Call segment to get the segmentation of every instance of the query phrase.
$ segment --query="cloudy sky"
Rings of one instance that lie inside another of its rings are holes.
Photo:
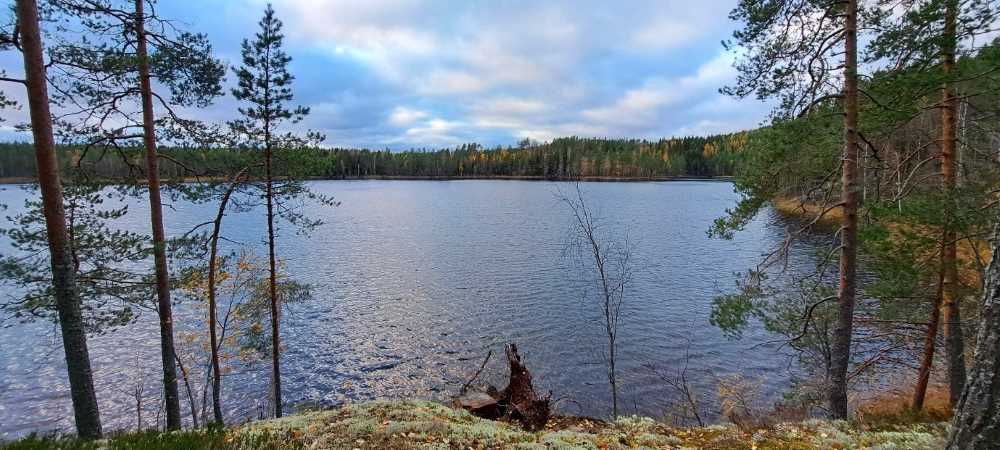
[[[524,138],[545,141],[558,136],[634,137],[651,138],[724,132],[757,126],[768,108],[754,100],[734,100],[718,94],[717,89],[734,79],[731,58],[719,44],[735,27],[726,17],[736,0],[521,1],[517,0],[476,1],[358,0],[272,0],[273,6],[285,26],[287,52],[293,57],[296,102],[312,107],[312,114],[301,126],[325,132],[328,145],[377,148],[442,147],[468,142],[507,145]],[[255,0],[159,0],[161,15],[182,20],[191,30],[208,33],[219,57],[231,64],[237,63],[240,41],[253,33],[266,2]],[[223,121],[235,114],[235,102],[228,96],[198,115],[205,119]],[[17,73],[16,59],[4,58],[0,62],[10,73]],[[20,113],[4,112],[12,120]]]

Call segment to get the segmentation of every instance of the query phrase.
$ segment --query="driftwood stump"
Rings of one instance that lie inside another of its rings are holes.
[[[535,391],[530,373],[522,362],[515,344],[509,344],[504,348],[509,364],[510,373],[508,385],[502,390],[497,390],[494,386],[489,386],[486,393],[481,392],[469,394],[463,392],[461,397],[456,400],[456,406],[460,407],[479,417],[494,420],[501,420],[520,423],[525,429],[532,431],[542,429],[548,421],[551,414],[551,393],[541,398]]]

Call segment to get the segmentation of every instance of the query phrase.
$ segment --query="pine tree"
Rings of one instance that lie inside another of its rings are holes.
[[[940,110],[940,137],[937,142],[940,186],[940,233],[939,244],[940,262],[936,276],[938,285],[925,338],[924,351],[913,396],[913,408],[922,409],[933,360],[938,325],[943,321],[950,401],[952,407],[957,402],[965,381],[965,347],[961,320],[957,249],[960,228],[957,185],[957,120],[958,98],[955,92],[957,81],[969,82],[982,77],[983,73],[958,74],[957,58],[971,56],[978,50],[973,46],[978,37],[994,29],[998,15],[996,1],[921,0],[902,2],[895,9],[880,11],[876,22],[880,25],[878,34],[870,46],[869,62],[887,61],[893,69],[886,72],[891,81],[891,95],[880,95],[880,105],[890,104],[895,109],[919,115],[914,109],[921,107]],[[929,105],[922,105],[935,89],[940,91],[940,98]],[[894,120],[905,123],[910,117],[905,116]],[[883,114],[891,116],[894,112],[884,110]],[[970,92],[969,97],[982,94]]]
[[[167,429],[174,430],[181,428],[179,397],[175,370],[176,352],[174,345],[173,320],[169,270],[167,262],[167,254],[161,194],[160,175],[158,167],[159,158],[157,153],[149,57],[145,27],[144,0],[135,0],[135,33],[142,115],[142,137],[146,158],[146,172],[152,229],[154,261],[157,284],[158,311],[160,316],[161,350],[167,411]]]
[[[838,287],[838,320],[833,333],[828,398],[830,412],[834,418],[847,418],[847,373],[851,355],[851,343],[857,282],[857,221],[859,205],[857,176],[859,154],[858,135],[858,2],[854,0],[827,3],[796,0],[778,0],[760,1],[742,0],[729,16],[745,25],[734,33],[734,41],[726,44],[731,48],[738,46],[744,53],[737,65],[739,73],[736,85],[722,89],[724,93],[740,97],[756,94],[760,98],[777,98],[781,101],[775,112],[775,121],[781,121],[808,114],[814,109],[838,100],[843,116],[843,144],[840,202],[836,205],[842,212],[840,235],[840,273]]]
[[[289,109],[287,103],[293,100],[291,85],[294,78],[287,70],[291,59],[283,50],[282,22],[276,18],[273,9],[269,4],[259,24],[260,30],[252,40],[244,39],[242,46],[242,66],[233,69],[238,81],[238,87],[232,90],[233,96],[246,104],[238,109],[243,118],[230,122],[231,129],[241,137],[244,145],[263,151],[264,181],[263,196],[266,204],[268,252],[269,256],[269,283],[271,335],[270,342],[272,365],[272,391],[275,417],[281,417],[283,404],[281,385],[280,354],[280,324],[281,304],[276,243],[276,218],[281,217],[293,224],[308,227],[317,226],[319,222],[309,221],[303,215],[281,204],[301,193],[316,199],[302,183],[294,179],[294,169],[287,164],[283,167],[286,172],[280,181],[275,175],[279,151],[308,145],[322,141],[323,136],[310,132],[303,138],[290,133],[280,133],[277,128],[286,123],[297,123],[309,113],[308,108],[299,106]]]
[[[63,32],[51,51],[52,65],[57,71],[53,79],[59,94],[54,99],[69,110],[58,123],[63,138],[83,147],[82,162],[90,151],[110,152],[125,155],[121,147],[142,144],[145,155],[145,166],[140,166],[122,158],[129,169],[131,181],[137,186],[145,186],[150,206],[153,258],[156,278],[166,419],[168,430],[180,429],[181,423],[174,342],[170,278],[162,206],[157,132],[162,139],[182,141],[204,132],[199,123],[177,116],[178,107],[204,107],[220,94],[224,68],[212,55],[206,36],[177,30],[175,23],[145,11],[147,0],[51,0],[54,12],[75,18],[86,32],[82,37]],[[154,89],[154,80],[158,89],[169,91],[169,96]]]
[[[16,7],[20,27],[21,43],[26,77],[24,81],[27,88],[39,183],[41,189],[52,275],[52,291],[56,301],[78,434],[85,438],[100,438],[102,432],[80,302],[71,255],[54,141],[46,78],[46,69],[43,52],[37,5],[34,0],[18,0]]]

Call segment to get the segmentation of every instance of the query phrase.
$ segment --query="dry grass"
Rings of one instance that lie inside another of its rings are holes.
[[[960,269],[959,274],[961,284],[965,286],[981,286],[981,272],[979,268],[989,262],[992,255],[988,240],[978,238],[961,239],[957,244],[957,258]],[[811,221],[823,213],[823,217],[816,222],[816,226],[822,229],[837,229],[843,217],[843,211],[839,207],[831,209],[824,214],[824,208],[814,202],[806,202],[796,198],[781,198],[771,202],[774,208],[780,215],[807,221]],[[929,229],[917,230],[913,227],[901,224],[886,224],[890,231],[898,235],[906,233],[912,233],[933,239],[937,237],[938,231]],[[939,256],[938,251],[920,257],[923,263],[928,264],[934,263]]]
[[[924,407],[921,411],[912,410],[912,386],[889,393],[884,393],[861,401],[857,408],[855,422],[860,427],[866,429],[884,430],[924,423],[944,422],[950,420],[952,415],[949,403],[948,386],[937,384],[930,384],[925,396]]]
[[[834,228],[838,227],[843,218],[843,210],[839,207],[833,208],[823,213],[826,208],[812,202],[805,202],[799,199],[793,198],[780,198],[772,201],[772,205],[778,213],[787,217],[791,217],[809,221],[813,220],[822,214],[823,216],[816,222],[816,226],[823,228]]]

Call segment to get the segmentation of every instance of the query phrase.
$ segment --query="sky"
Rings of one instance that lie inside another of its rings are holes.
[[[752,128],[762,121],[770,107],[755,100],[727,98],[717,90],[735,79],[732,57],[721,45],[736,25],[727,18],[736,0],[551,0],[547,1],[485,0],[424,1],[410,0],[271,0],[277,16],[284,24],[286,51],[293,59],[295,103],[311,107],[311,116],[293,128],[318,130],[326,135],[326,146],[400,149],[449,147],[473,141],[488,146],[513,144],[525,138],[544,142],[560,136],[657,138],[720,133]],[[229,65],[238,64],[241,39],[252,36],[267,2],[256,0],[158,0],[160,15],[178,20],[187,30],[207,33],[217,56]],[[190,112],[198,119],[220,122],[234,118],[237,104],[228,93],[207,109]],[[12,131],[12,125],[27,118],[24,111],[1,111],[0,139],[28,139]],[[0,56],[0,67],[10,74],[21,73],[19,56]],[[235,78],[230,71],[225,84],[232,87]],[[4,90],[18,97],[8,85]]]

